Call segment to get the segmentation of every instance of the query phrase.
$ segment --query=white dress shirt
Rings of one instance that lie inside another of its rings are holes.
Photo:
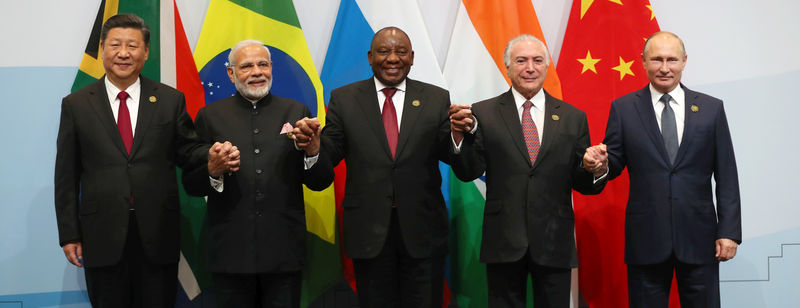
[[[141,85],[140,80],[138,77],[135,82],[126,89],[119,89],[109,81],[107,77],[104,77],[104,81],[115,123],[117,123],[120,103],[117,97],[120,92],[125,91],[127,92],[129,96],[126,103],[129,111],[132,131],[132,135],[135,134],[138,115],[139,100],[141,93]]]
[[[679,146],[681,142],[684,129],[685,111],[685,93],[680,85],[675,88],[675,89],[668,93],[671,97],[670,103],[675,115],[677,132],[678,142]],[[665,104],[659,100],[665,94],[658,91],[650,84],[651,101],[652,101],[659,130],[661,130],[661,115]]]

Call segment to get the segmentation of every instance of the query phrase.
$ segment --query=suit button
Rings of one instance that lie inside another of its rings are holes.
[[[260,217],[261,216],[261,212],[257,210],[255,213],[256,215]]]
[[[256,148],[255,150],[254,148],[254,153],[257,154],[261,153],[260,152],[260,149]]]
[[[391,169],[396,169],[396,164],[392,164],[391,167]]]
[[[252,113],[252,115],[258,115],[259,113],[259,111],[257,110],[253,110]]]
[[[261,169],[257,169],[254,171],[258,174],[261,174],[262,172],[262,170]]]
[[[257,128],[255,128],[254,130],[253,128],[253,133],[256,134],[257,134],[261,131]]]
[[[134,167],[133,166],[133,164],[131,163],[127,163],[127,167],[130,168]]]

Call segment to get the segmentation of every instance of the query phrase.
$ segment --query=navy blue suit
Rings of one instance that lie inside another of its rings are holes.
[[[612,103],[604,143],[608,146],[610,179],[617,177],[626,166],[630,177],[629,199],[626,210],[625,233],[625,259],[631,271],[631,265],[649,265],[671,262],[688,266],[707,265],[717,268],[718,264],[715,255],[715,240],[725,238],[741,243],[741,216],[738,178],[732,142],[722,101],[713,97],[687,89],[681,85],[685,93],[685,115],[683,135],[674,164],[670,163],[656,118],[649,86],[619,98]],[[716,212],[713,199],[711,179],[713,175],[716,185]]]

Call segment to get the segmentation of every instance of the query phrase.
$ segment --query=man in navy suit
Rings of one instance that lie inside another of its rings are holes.
[[[719,262],[732,259],[741,240],[741,213],[737,171],[732,143],[722,101],[708,95],[690,90],[679,83],[687,58],[683,42],[674,33],[658,32],[650,37],[645,44],[642,58],[650,83],[644,88],[621,97],[612,103],[604,144],[589,150],[608,153],[610,179],[617,177],[627,165],[630,178],[629,199],[626,210],[625,235],[625,259],[628,266],[629,307],[667,307],[673,271],[676,277],[682,307],[719,307]],[[716,184],[716,211],[712,193],[712,175]]]

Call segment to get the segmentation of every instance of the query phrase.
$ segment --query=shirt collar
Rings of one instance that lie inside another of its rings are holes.
[[[665,94],[660,92],[650,83],[648,83],[651,96],[651,101],[656,108],[660,102],[660,98]],[[682,99],[684,96],[684,91],[679,83],[677,87],[668,93],[674,101],[680,103],[679,99]]]
[[[530,100],[533,104],[533,108],[536,108],[537,110],[544,111],[545,105],[545,97],[544,90],[540,89]],[[522,108],[524,103],[527,99],[513,87],[511,88],[515,103],[518,110]]]
[[[129,94],[129,97],[134,99],[134,101],[139,102],[135,99],[139,97],[141,86],[140,78],[137,77],[136,81],[132,84],[126,89],[118,89],[114,84],[109,81],[107,76],[104,76],[104,81],[107,93],[112,99],[116,98],[120,92],[125,91]]]
[[[375,86],[377,91],[380,91],[385,88],[389,87],[391,87],[384,84],[379,80],[377,78],[373,77],[374,83],[375,81]],[[400,91],[405,92],[406,90],[406,82],[407,78],[406,78],[399,84],[393,87],[396,88]]]

